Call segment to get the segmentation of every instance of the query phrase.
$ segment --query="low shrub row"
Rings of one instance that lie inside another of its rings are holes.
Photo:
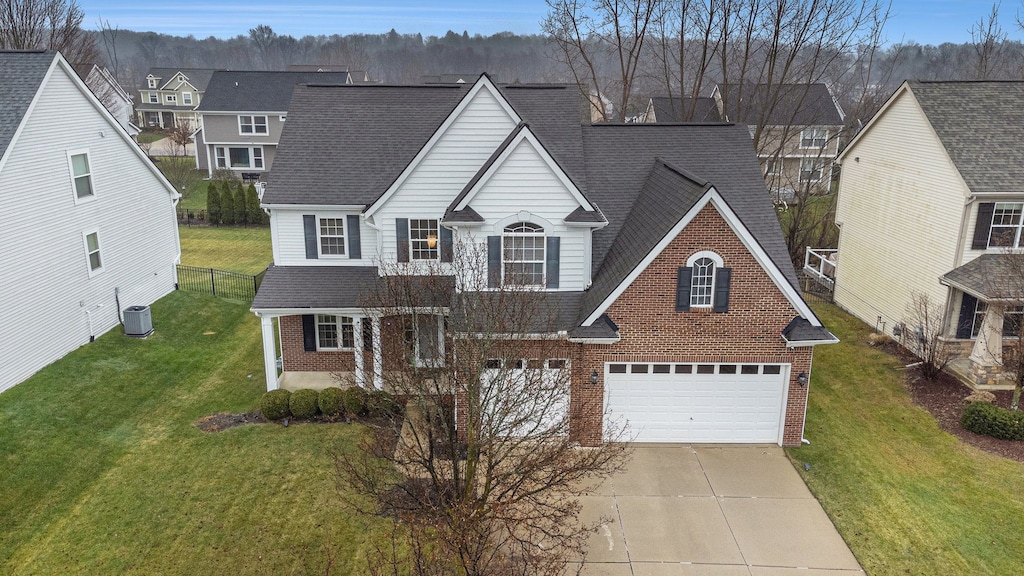
[[[1008,410],[985,402],[972,402],[966,407],[961,421],[964,428],[975,433],[986,435],[999,439],[1020,441],[1024,439],[1024,412]]]
[[[401,409],[391,394],[378,390],[368,390],[358,387],[344,389],[331,387],[318,391],[307,389],[302,389],[292,392],[282,389],[274,390],[266,393],[260,398],[259,407],[265,418],[273,421],[291,417],[302,419],[310,419],[321,416],[329,420],[345,416],[352,417],[389,418],[398,415]]]

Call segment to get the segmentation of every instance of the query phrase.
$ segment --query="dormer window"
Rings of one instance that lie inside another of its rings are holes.
[[[506,285],[523,286],[544,286],[545,268],[545,236],[543,227],[527,222],[518,222],[505,227],[502,239],[502,259],[503,281]]]
[[[149,78],[147,79],[148,83],[148,88],[152,89],[157,88],[157,79],[155,78]]]

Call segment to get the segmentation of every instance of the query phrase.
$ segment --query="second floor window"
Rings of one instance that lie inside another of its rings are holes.
[[[241,115],[239,117],[239,126],[240,134],[267,134],[268,132],[267,116]]]
[[[437,260],[439,253],[439,235],[438,220],[434,219],[409,219],[410,254],[412,260]]]
[[[190,92],[183,92],[182,95],[182,103],[185,105],[192,105],[193,103],[192,93]]]
[[[819,149],[824,148],[828,140],[828,130],[824,129],[806,129],[801,132],[800,148],[812,148]]]
[[[148,102],[151,103],[158,104],[159,102],[158,93],[154,92],[150,92],[149,94],[148,92]]]
[[[701,308],[711,307],[713,302],[714,279],[715,273],[715,264],[713,260],[705,257],[697,259],[693,264],[690,298],[690,307]]]
[[[527,222],[519,222],[508,226],[504,230],[502,241],[503,280],[505,284],[517,286],[544,286],[545,250],[545,237],[543,227]]]
[[[800,182],[819,182],[822,178],[824,162],[822,159],[816,158],[802,158],[800,166]]]
[[[70,154],[70,160],[76,199],[80,200],[93,197],[94,193],[92,184],[91,169],[87,153]]]
[[[171,104],[176,104],[177,102],[177,95],[175,94],[169,94],[165,95],[165,102]]]
[[[1022,211],[1024,213],[1024,203],[995,203],[988,247],[1012,247],[1016,248],[1021,246]]]
[[[344,218],[319,218],[319,227],[320,251],[321,255],[345,255],[345,249]]]

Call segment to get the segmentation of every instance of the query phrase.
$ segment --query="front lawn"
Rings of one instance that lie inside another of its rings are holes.
[[[249,274],[256,274],[264,270],[272,260],[272,251],[269,227],[215,227],[199,226],[189,227],[179,226],[179,234],[183,265],[220,269]]]
[[[332,471],[331,448],[350,446],[360,429],[354,425],[247,425],[216,433],[202,433],[193,424],[199,417],[219,411],[243,412],[254,408],[264,388],[259,324],[246,305],[194,294],[174,293],[153,305],[154,334],[146,340],[128,339],[117,328],[0,395],[0,574],[324,574],[327,557],[333,558],[333,576],[363,573],[366,535],[374,529],[339,502]]]
[[[816,348],[805,434],[812,444],[787,451],[868,574],[1019,574],[1024,558],[1024,464],[995,457],[961,443],[957,438],[942,431],[928,412],[913,405],[902,383],[903,371],[901,362],[866,343],[869,327],[832,306],[819,306],[816,311],[843,343]]]

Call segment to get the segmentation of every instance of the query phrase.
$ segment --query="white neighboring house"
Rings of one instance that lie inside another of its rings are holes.
[[[85,83],[116,120],[133,138],[140,134],[140,129],[132,122],[134,103],[132,97],[117,81],[107,68],[93,65],[89,69],[79,72]]]
[[[60,54],[53,52],[0,51],[0,72],[7,81],[0,93],[0,198],[4,208],[0,213],[0,326],[0,392],[22,382],[38,370],[118,325],[122,309],[135,305],[147,305],[174,290],[180,253],[174,208],[180,196],[109,113]]]

